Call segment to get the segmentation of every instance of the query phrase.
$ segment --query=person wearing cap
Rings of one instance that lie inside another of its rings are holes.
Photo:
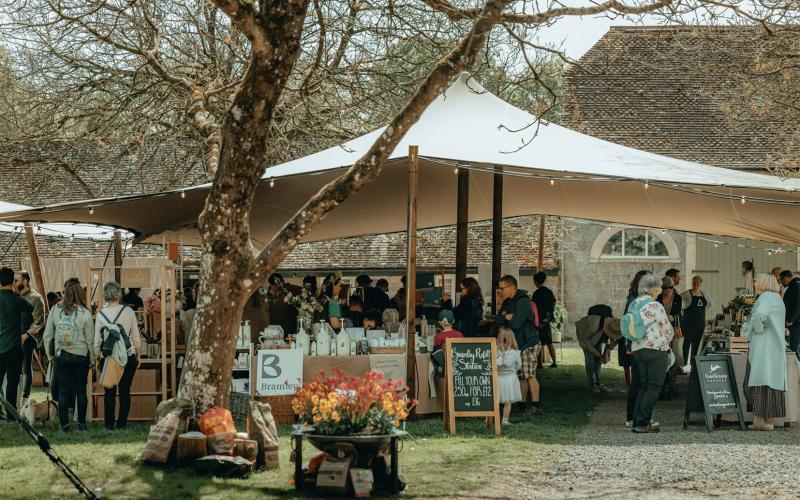
[[[464,338],[464,335],[460,332],[453,329],[453,325],[455,322],[453,312],[449,310],[443,310],[439,313],[438,322],[442,329],[434,338],[434,349],[440,349],[444,348],[447,338]]]
[[[610,352],[614,348],[621,338],[620,326],[620,320],[612,317],[608,318],[598,315],[587,315],[576,322],[576,333],[579,344],[584,352],[586,373],[589,384],[593,392],[599,392],[604,389],[600,383],[600,373],[602,365],[608,362]],[[609,339],[610,343],[605,345]]]

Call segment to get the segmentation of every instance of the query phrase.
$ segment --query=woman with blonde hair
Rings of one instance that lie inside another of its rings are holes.
[[[55,376],[58,386],[59,419],[62,431],[70,431],[69,420],[69,405],[77,399],[78,430],[86,430],[86,417],[88,401],[86,388],[88,371],[95,363],[94,340],[94,325],[91,312],[83,306],[83,290],[79,282],[67,282],[64,290],[62,301],[53,308],[48,317],[44,337],[46,353],[50,361],[55,360]],[[55,340],[51,346],[51,339]]]
[[[780,286],[772,274],[761,273],[756,276],[754,287],[758,297],[745,328],[746,335],[749,343],[748,360],[743,386],[749,409],[754,415],[754,423],[747,427],[752,430],[765,431],[773,430],[773,419],[785,417],[786,366],[785,343],[784,336],[786,309],[780,294]]]
[[[503,404],[503,411],[502,424],[505,425],[511,424],[509,420],[512,404],[522,400],[521,390],[517,375],[518,371],[522,366],[521,356],[512,330],[504,327],[499,329],[497,340],[497,365],[500,393],[500,403]]]

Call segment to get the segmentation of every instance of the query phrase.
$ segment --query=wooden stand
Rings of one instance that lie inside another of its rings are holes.
[[[456,434],[456,417],[486,417],[488,429],[494,428],[496,436],[501,436],[499,392],[496,358],[496,340],[492,338],[448,338],[445,347],[445,405],[443,413],[444,428],[452,434]],[[460,408],[456,404],[455,392],[453,380],[454,375],[453,364],[453,344],[489,344],[491,351],[491,365],[492,407],[491,411],[480,410],[475,411],[464,408]]]

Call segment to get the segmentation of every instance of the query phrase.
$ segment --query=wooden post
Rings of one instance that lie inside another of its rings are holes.
[[[503,170],[502,166],[495,166],[495,171],[493,181],[493,215],[492,248],[492,289],[491,293],[492,311],[495,315],[497,313],[496,309],[495,292],[499,285],[499,281],[501,277],[502,255],[502,237],[503,195]]]
[[[114,278],[116,283],[119,284],[121,283],[121,270],[123,262],[122,251],[121,231],[115,229],[114,234]]]
[[[168,398],[167,365],[167,356],[168,352],[167,345],[167,305],[166,301],[167,285],[167,266],[161,266],[160,280],[161,286],[160,315],[161,337],[161,388],[162,402]],[[174,295],[172,298],[174,302]]]
[[[461,281],[466,278],[467,260],[467,251],[469,212],[469,170],[464,168],[459,168],[458,172],[457,195],[457,215],[456,238],[455,288],[457,297]]]
[[[31,260],[31,271],[36,291],[45,299],[47,292],[45,289],[41,265],[38,252],[38,248],[32,224],[30,223],[24,223],[28,247]],[[45,311],[47,311],[47,301],[44,300]]]
[[[175,397],[177,394],[177,388],[178,386],[176,378],[177,374],[177,348],[176,344],[177,338],[177,324],[176,295],[180,288],[174,288],[171,302],[170,329],[170,337],[171,365],[170,370],[171,397]],[[171,282],[174,287],[177,279],[175,267],[170,267],[170,271],[168,275],[171,277]]]
[[[546,216],[543,213],[539,219],[539,232],[538,245],[537,268],[537,272],[542,272],[543,270],[544,239]]]
[[[416,261],[417,231],[417,194],[419,166],[418,146],[409,146],[409,174],[408,197],[407,242],[406,289],[407,300],[406,309],[407,337],[407,384],[409,388],[408,397],[412,399],[416,398],[415,371],[416,362],[415,335],[416,295]]]

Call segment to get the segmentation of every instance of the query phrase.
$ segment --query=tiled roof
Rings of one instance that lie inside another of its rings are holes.
[[[158,192],[167,189],[198,184],[204,181],[203,167],[198,158],[195,142],[187,140],[182,142],[173,142],[151,145],[131,151],[120,145],[88,144],[83,142],[53,141],[46,144],[32,143],[7,143],[0,147],[0,189],[2,201],[34,206],[118,195]]]
[[[731,120],[731,107],[740,107],[745,78],[740,65],[755,67],[763,44],[774,43],[762,29],[741,27],[680,27],[612,27],[567,73],[563,122],[566,126],[596,137],[656,153],[722,167],[746,169],[763,169],[770,155],[780,155],[786,148],[792,134],[798,131],[796,120],[781,123],[762,119],[751,119],[745,111],[743,119]]]

